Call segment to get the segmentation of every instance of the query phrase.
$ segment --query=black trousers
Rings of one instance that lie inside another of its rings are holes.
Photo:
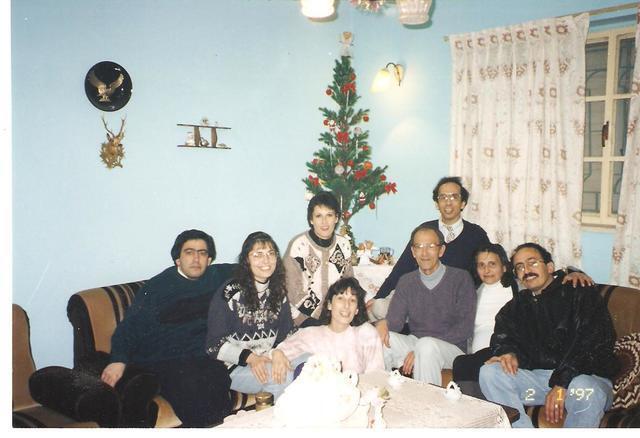
[[[209,427],[221,423],[231,410],[230,386],[231,382],[227,368],[222,362],[205,357],[170,360],[144,366],[155,373],[158,377],[160,385],[160,393],[171,405],[182,422],[182,427]]]
[[[479,379],[479,371],[484,362],[493,356],[490,349],[488,347],[475,352],[477,353],[463,355],[456,357],[454,360],[452,368],[452,377],[454,381],[473,381],[477,382]]]

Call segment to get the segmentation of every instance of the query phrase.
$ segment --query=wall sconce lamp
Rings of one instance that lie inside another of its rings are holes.
[[[377,74],[374,79],[371,89],[371,91],[375,93],[387,90],[395,80],[399,87],[403,77],[403,73],[404,69],[401,65],[390,62],[383,69],[379,70]]]
[[[319,19],[326,18],[334,14],[335,10],[334,4],[334,0],[301,0],[301,11],[303,15],[311,19]]]

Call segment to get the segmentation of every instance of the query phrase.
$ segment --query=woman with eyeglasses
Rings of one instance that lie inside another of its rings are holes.
[[[285,272],[277,245],[269,234],[259,231],[250,234],[244,242],[238,260],[238,269],[234,276],[214,295],[209,308],[206,350],[209,356],[224,362],[229,369],[231,381],[231,389],[244,393],[271,392],[276,400],[293,378],[292,372],[273,374],[269,354],[272,348],[286,338],[293,328],[293,323],[285,283]]]
[[[290,241],[283,260],[285,266],[288,292],[294,324],[299,327],[316,326],[321,324],[319,320],[328,287],[340,278],[353,277],[353,269],[351,263],[351,245],[348,239],[334,232],[340,218],[341,210],[338,200],[331,192],[322,191],[313,196],[307,207],[307,222],[311,228],[297,235]]]
[[[377,331],[368,321],[365,300],[366,292],[355,278],[350,277],[341,279],[330,286],[320,316],[321,326],[301,328],[277,346],[272,352],[274,370],[278,369],[287,370],[291,369],[290,361],[294,360],[304,354],[320,354],[340,361],[343,371],[351,371],[359,374],[374,370],[384,370],[383,349]]]

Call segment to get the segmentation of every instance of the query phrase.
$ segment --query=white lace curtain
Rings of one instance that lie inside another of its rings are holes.
[[[467,34],[450,36],[450,47],[453,60],[450,175],[460,175],[471,194],[464,218],[483,226],[493,242],[501,243],[509,253],[518,244],[530,241],[539,243],[552,253],[557,266],[580,266],[581,252],[580,232],[585,101],[585,43],[590,18],[586,13],[579,16],[547,19]]]
[[[610,282],[615,284],[640,288],[640,134],[639,130],[640,116],[640,54],[636,53],[632,85],[632,94],[630,102],[626,149],[623,170],[615,238],[613,249],[613,267]],[[640,47],[640,30],[637,24],[635,42],[636,48]],[[640,6],[638,15],[640,19]]]

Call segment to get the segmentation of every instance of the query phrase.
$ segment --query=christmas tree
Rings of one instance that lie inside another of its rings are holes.
[[[359,98],[356,89],[356,75],[351,65],[350,56],[341,56],[335,63],[333,78],[333,83],[329,85],[325,92],[338,106],[337,112],[326,108],[319,108],[323,115],[324,130],[318,139],[325,144],[321,149],[315,152],[313,160],[306,163],[310,175],[303,181],[309,192],[315,194],[322,190],[331,191],[338,199],[342,212],[340,233],[349,237],[355,254],[356,242],[349,223],[350,219],[363,208],[375,209],[381,195],[397,192],[396,183],[388,182],[385,173],[387,167],[374,167],[371,161],[371,147],[367,141],[369,135],[367,130],[361,129],[357,124],[369,121],[369,109],[353,109]]]

